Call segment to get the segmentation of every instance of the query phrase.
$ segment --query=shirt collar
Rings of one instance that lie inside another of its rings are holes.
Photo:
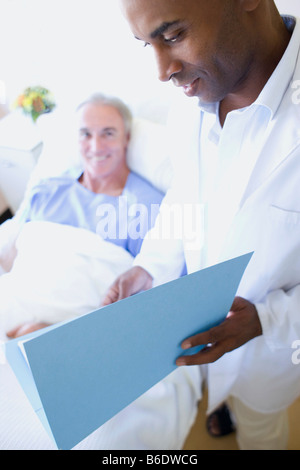
[[[292,32],[292,35],[289,43],[280,61],[265,86],[256,100],[251,106],[263,106],[269,109],[271,113],[271,119],[275,115],[284,94],[292,79],[296,64],[299,51],[300,39],[300,21],[292,16],[284,15],[282,17],[288,30]],[[200,109],[208,113],[217,114],[219,107],[219,103],[204,103],[199,100],[199,105]]]
[[[257,99],[252,105],[260,105],[266,107],[271,111],[271,120],[276,112],[288,87],[293,76],[299,51],[300,37],[300,23],[293,16],[282,16],[283,20],[287,28],[292,34],[290,41],[280,61],[263,89]]]

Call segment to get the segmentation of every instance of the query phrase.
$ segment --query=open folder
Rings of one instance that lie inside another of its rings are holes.
[[[180,346],[182,340],[198,332],[206,330],[224,320],[231,306],[242,276],[252,255],[246,255],[224,262],[151,289],[97,310],[70,321],[58,324],[8,342],[5,346],[7,359],[36,413],[59,449],[71,449],[104,423],[173,371],[176,367],[175,360],[184,353]]]

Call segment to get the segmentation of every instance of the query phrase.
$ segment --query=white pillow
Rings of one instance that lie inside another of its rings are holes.
[[[161,191],[165,193],[171,184],[172,174],[172,169],[167,150],[167,135],[166,126],[161,124],[155,123],[143,118],[134,118],[133,121],[131,138],[128,150],[128,164],[131,169],[146,179]],[[37,122],[43,144],[43,150],[29,183],[30,187],[42,178],[59,175],[64,171],[73,166],[80,164],[80,157],[78,151],[75,116],[69,113],[63,112],[57,110],[48,115],[41,116]]]
[[[140,118],[133,119],[131,139],[128,150],[128,164],[131,169],[149,181],[160,190],[165,193],[170,186],[172,178],[172,168],[170,160],[168,156],[167,141],[167,135],[166,126],[159,124]]]

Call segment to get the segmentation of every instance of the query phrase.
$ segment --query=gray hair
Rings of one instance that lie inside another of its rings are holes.
[[[125,129],[126,133],[130,134],[132,123],[132,118],[133,120],[132,114],[128,106],[119,98],[113,96],[105,95],[101,93],[94,93],[88,98],[77,106],[76,111],[77,111],[87,104],[94,104],[110,106],[116,109],[120,114],[124,122]]]

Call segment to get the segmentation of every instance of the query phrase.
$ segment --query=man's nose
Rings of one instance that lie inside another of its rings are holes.
[[[158,72],[159,80],[165,82],[170,80],[174,76],[178,73],[182,71],[182,64],[180,60],[173,58],[169,52],[165,50],[157,49],[156,48],[155,53],[158,68]]]
[[[95,153],[98,153],[102,151],[103,149],[103,140],[101,137],[101,136],[96,135],[91,139],[90,146],[91,150]]]

